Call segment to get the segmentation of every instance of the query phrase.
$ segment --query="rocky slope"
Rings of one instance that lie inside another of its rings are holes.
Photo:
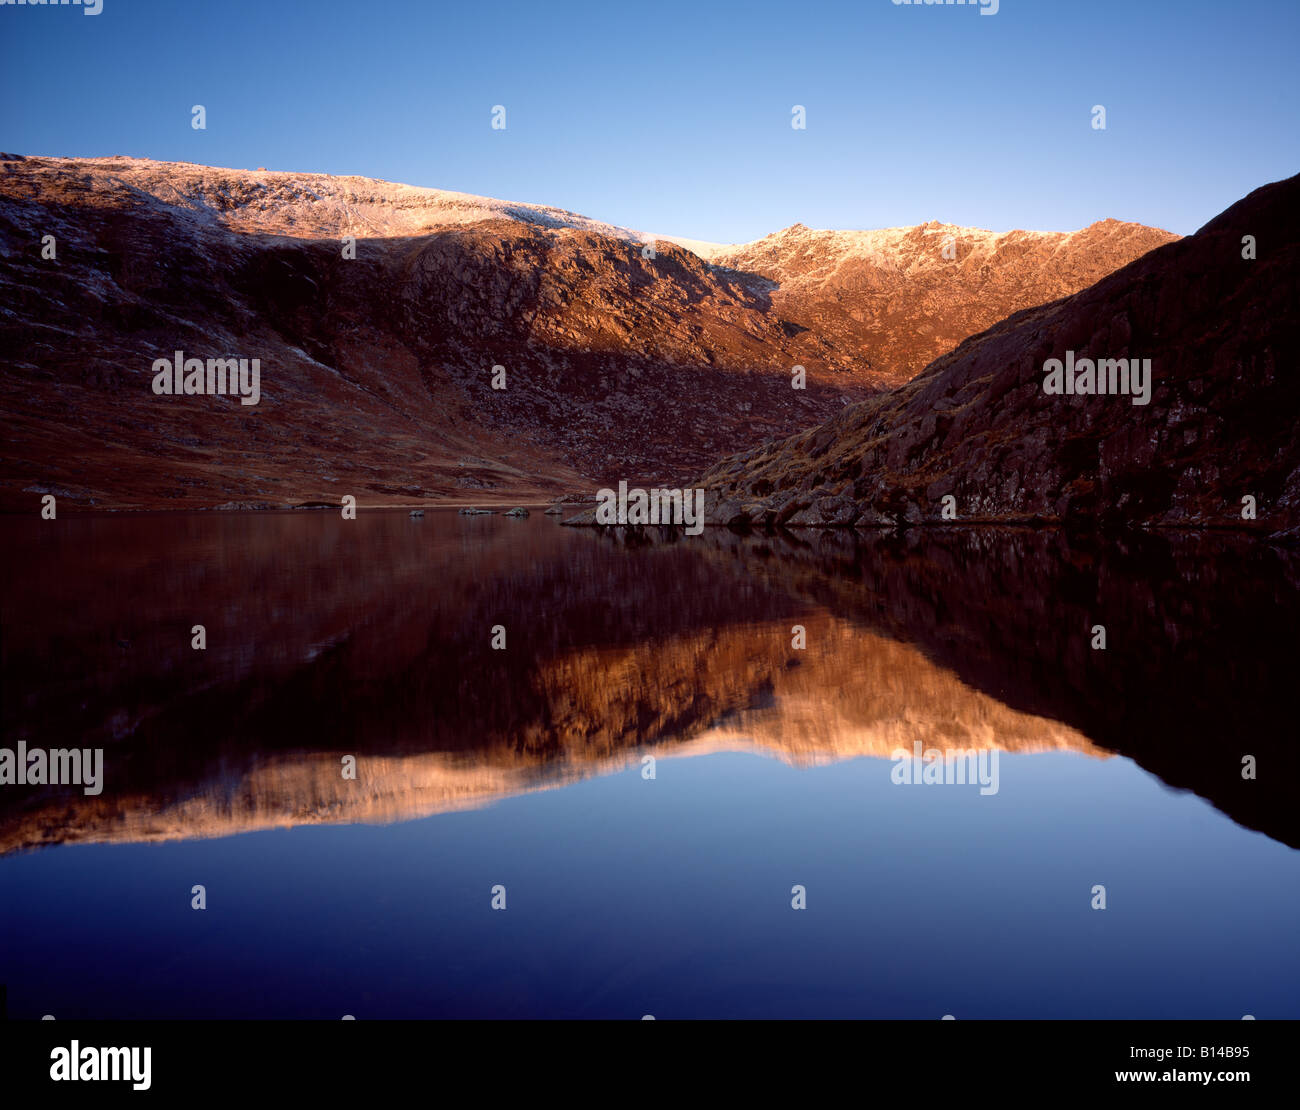
[[[799,224],[751,244],[706,253],[710,261],[746,273],[756,273],[777,283],[771,297],[776,312],[803,322],[829,343],[861,352],[862,367],[876,383],[898,386],[965,339],[1023,308],[1051,301],[1084,288],[1133,259],[1176,239],[1173,235],[1146,226],[1107,219],[1070,234],[1020,231],[999,233],[932,222],[921,226],[864,231],[818,231]]]
[[[1294,366],[1300,334],[1300,176],[1260,188],[1186,239],[1161,247],[1072,297],[1017,313],[938,359],[907,385],[846,409],[822,426],[723,460],[703,476],[710,522],[841,526],[944,522],[944,497],[959,521],[1046,521],[1158,526],[1241,526],[1273,533],[1300,530],[1300,378]],[[1148,404],[1131,395],[1061,395],[1045,392],[1047,360],[1064,360],[1151,359],[1152,387]],[[1254,236],[1258,258],[1243,258],[1244,236]],[[1243,519],[1246,496],[1256,499],[1256,519]]]
[[[351,492],[363,506],[441,500],[514,500],[618,481],[675,484],[723,455],[811,426],[898,380],[974,327],[1083,285],[1172,237],[1153,229],[1107,223],[1071,235],[955,231],[957,260],[943,260],[935,227],[868,233],[785,232],[742,248],[671,242],[558,210],[357,178],[213,168],[121,158],[68,159],[0,156],[0,402],[7,418],[0,453],[0,508],[29,510],[48,492],[64,507],[199,507],[330,503]],[[260,359],[261,400],[251,407],[223,397],[156,397],[151,391],[153,361],[179,350],[187,357]],[[794,365],[808,369],[807,390],[790,388]],[[493,366],[505,367],[505,389],[492,389]],[[347,236],[356,237],[355,259],[342,257]],[[57,256],[42,256],[51,235]]]

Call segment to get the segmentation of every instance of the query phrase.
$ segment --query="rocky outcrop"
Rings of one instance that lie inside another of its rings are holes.
[[[708,254],[712,262],[773,280],[772,304],[779,314],[802,323],[828,344],[861,352],[861,370],[872,383],[891,388],[904,383],[957,344],[1019,310],[1076,292],[1177,236],[1148,226],[1106,219],[1072,233],[1019,231],[1000,233],[939,223],[868,231],[813,230],[798,224],[758,241]]]
[[[1245,527],[1276,533],[1300,528],[1300,377],[1294,366],[1300,329],[1300,178],[1290,178],[1252,193],[1187,239],[1161,247],[1076,295],[1015,314],[940,358],[906,386],[851,407],[818,428],[727,458],[702,475],[709,523],[831,526],[1016,521],[1149,526]],[[1151,360],[1150,394],[1144,405],[1133,388],[1128,395],[1061,395],[1045,391],[1048,360]]]

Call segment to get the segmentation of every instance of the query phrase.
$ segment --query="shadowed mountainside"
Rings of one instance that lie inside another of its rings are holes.
[[[948,262],[935,229],[780,235],[745,248],[692,244],[716,264],[677,244],[554,209],[356,178],[231,170],[121,158],[67,159],[0,155],[0,401],[7,418],[0,472],[0,509],[29,508],[46,492],[68,507],[153,508],[336,504],[350,492],[364,505],[533,498],[618,481],[673,484],[731,452],[822,422],[851,402],[904,380],[932,354],[1007,313],[1079,288],[1173,237],[1163,231],[1109,221],[1075,233],[993,233],[957,228],[957,259]],[[261,402],[245,407],[232,397],[153,395],[152,365],[180,350],[188,358],[259,359]],[[795,365],[807,369],[807,389],[790,388]],[[492,388],[495,365],[505,368],[505,389]],[[343,257],[348,236],[355,237],[355,258]],[[52,235],[56,257],[42,257]]]
[[[1072,297],[1017,313],[943,356],[905,386],[850,407],[822,426],[723,460],[698,479],[710,491],[708,517],[714,523],[870,526],[942,521],[946,494],[961,521],[1095,522],[1155,526],[1245,526],[1271,533],[1300,530],[1300,378],[1294,367],[1300,327],[1300,176],[1258,189],[1186,239],[1161,247]],[[1133,396],[1056,395],[1044,391],[1046,361],[1066,360],[1070,351],[1075,359],[1150,359],[1152,387],[1148,404],[1133,404]],[[1242,520],[1243,496],[1255,498],[1257,520]],[[1245,236],[1253,237],[1259,257],[1243,258]]]

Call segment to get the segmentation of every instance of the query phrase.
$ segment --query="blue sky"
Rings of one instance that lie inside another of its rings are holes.
[[[356,174],[560,207],[640,230],[717,241],[748,241],[798,221],[813,227],[868,228],[939,220],[982,227],[1070,230],[1111,215],[1188,234],[1252,188],[1300,171],[1300,5],[1293,0],[1227,2],[1001,0],[996,16],[965,7],[896,6],[889,0],[830,2],[475,3],[105,0],[97,17],[74,7],[0,7],[0,149],[30,154],[138,156],[228,166]],[[207,109],[207,130],[190,127],[194,103]],[[806,107],[807,130],[789,126],[795,104]],[[1095,103],[1107,108],[1106,131],[1090,125]],[[506,106],[506,130],[489,127],[496,104]]]

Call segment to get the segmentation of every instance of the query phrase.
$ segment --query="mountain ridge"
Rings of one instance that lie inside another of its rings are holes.
[[[678,483],[726,455],[816,424],[852,403],[908,378],[931,352],[948,348],[970,329],[1089,281],[1170,237],[1129,224],[1083,243],[1075,233],[1014,233],[990,253],[982,233],[961,239],[949,269],[933,262],[937,237],[913,228],[907,241],[882,233],[813,233],[815,259],[796,251],[746,270],[748,244],[712,263],[682,246],[565,211],[352,177],[233,170],[120,158],[60,159],[8,155],[0,160],[0,356],[0,392],[9,420],[0,468],[0,509],[30,509],[37,496],[52,493],[68,508],[197,508],[334,503],[349,492],[363,505],[544,499],[617,481]],[[241,410],[230,397],[153,396],[151,366],[178,351],[201,358],[259,358],[262,400]],[[912,252],[878,266],[846,251],[883,234],[884,250]],[[820,271],[839,250],[850,276]],[[791,388],[798,366],[805,367],[806,389]],[[43,256],[48,235],[57,257]]]
[[[1107,522],[1148,526],[1251,527],[1282,534],[1300,529],[1300,446],[1294,417],[1300,405],[1300,379],[1286,367],[1300,335],[1300,226],[1294,214],[1300,191],[1299,176],[1257,188],[1188,238],[1162,246],[1072,296],[1020,311],[964,341],[899,389],[849,408],[822,426],[722,461],[702,475],[713,522],[848,526],[970,522]],[[1076,356],[1097,359],[1150,358],[1155,382],[1151,408],[1130,403],[1134,397],[1052,396],[1043,387],[1046,364]],[[956,518],[943,516],[943,498],[953,496]],[[1247,240],[1259,244],[1259,258],[1247,257]],[[1245,516],[1247,496],[1254,498],[1256,516]]]

